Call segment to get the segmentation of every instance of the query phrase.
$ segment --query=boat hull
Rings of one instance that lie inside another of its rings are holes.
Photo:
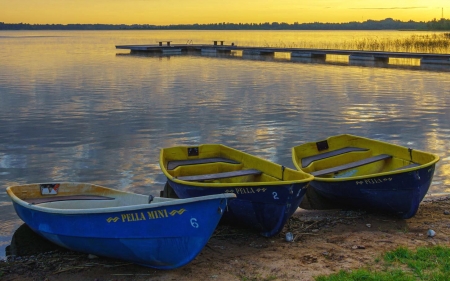
[[[318,194],[329,200],[332,204],[337,203],[341,206],[346,206],[396,215],[401,218],[406,219],[413,217],[418,210],[420,203],[428,191],[432,181],[435,165],[434,165],[417,170],[399,174],[389,175],[378,177],[369,177],[361,179],[331,182],[316,180],[311,182],[310,187]]]
[[[226,195],[212,198],[198,198],[201,200],[174,204],[161,203],[152,208],[152,204],[123,207],[116,211],[110,210],[103,212],[96,209],[93,213],[68,210],[64,213],[59,213],[54,210],[48,211],[38,206],[13,200],[14,207],[19,217],[35,232],[54,243],[71,250],[128,261],[144,266],[161,269],[173,269],[185,265],[194,259],[204,247],[213,233],[226,208],[228,199],[233,197]],[[187,201],[180,199],[170,199],[174,202]]]
[[[392,214],[404,219],[412,218],[418,210],[420,203],[428,191],[432,181],[436,164],[439,160],[438,156],[430,153],[380,141],[357,136],[344,134],[327,138],[321,141],[306,143],[292,148],[292,160],[297,169],[316,176],[310,185],[310,189],[307,195],[308,201],[313,209],[344,207],[350,207]]]
[[[223,193],[236,193],[236,199],[231,200],[223,219],[229,222],[244,225],[257,230],[264,236],[268,237],[278,234],[283,228],[287,220],[297,209],[305,195],[308,184],[314,177],[301,171],[297,171],[244,152],[219,144],[205,144],[197,146],[179,146],[162,149],[160,155],[160,166],[168,181],[168,185],[176,194],[180,198],[188,198]]]
[[[235,193],[237,197],[229,202],[228,206],[223,218],[226,221],[238,224],[250,226],[259,231],[264,236],[269,237],[278,234],[283,228],[286,222],[297,209],[305,195],[308,183],[291,184],[275,186],[237,186],[221,188],[207,188],[187,185],[168,180],[169,184],[175,192],[179,198],[186,198],[224,193]]]

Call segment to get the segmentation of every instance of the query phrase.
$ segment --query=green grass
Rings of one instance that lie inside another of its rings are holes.
[[[387,253],[383,256],[384,264],[386,270],[382,271],[373,270],[369,268],[365,269],[360,269],[349,272],[341,270],[340,272],[327,276],[322,275],[315,278],[316,281],[392,281],[415,281],[419,280],[442,281],[446,281],[450,280],[450,249],[446,247],[438,246],[432,247],[423,247],[419,248],[415,251],[400,247],[393,251]]]

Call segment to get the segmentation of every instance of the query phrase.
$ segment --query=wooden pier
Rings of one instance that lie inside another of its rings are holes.
[[[157,44],[151,45],[117,45],[115,49],[127,49],[134,53],[138,52],[161,53],[167,55],[194,52],[205,54],[227,53],[241,51],[243,55],[260,56],[272,56],[276,53],[290,53],[291,60],[303,61],[307,62],[312,61],[318,62],[327,60],[327,56],[331,55],[348,56],[349,64],[355,64],[362,63],[366,66],[372,62],[376,65],[388,64],[390,58],[399,59],[415,59],[420,60],[420,66],[425,68],[436,69],[446,69],[450,70],[450,54],[413,53],[407,52],[393,52],[371,51],[328,49],[289,48],[269,47],[260,47],[238,46],[233,43],[225,46],[224,41],[213,41],[213,44],[171,44],[172,41],[161,41]]]

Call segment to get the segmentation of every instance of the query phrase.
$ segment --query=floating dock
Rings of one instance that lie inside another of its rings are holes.
[[[290,53],[291,60],[307,62],[315,62],[326,61],[328,55],[348,56],[348,60],[350,64],[359,64],[366,65],[381,66],[389,63],[389,59],[413,59],[420,60],[420,64],[421,68],[439,69],[446,69],[450,70],[450,54],[413,53],[407,52],[360,51],[356,50],[324,49],[292,48],[264,47],[237,46],[233,43],[225,46],[224,41],[213,41],[213,44],[171,44],[172,41],[161,41],[157,44],[151,45],[117,45],[115,49],[127,49],[134,53],[148,52],[149,53],[160,53],[165,55],[180,54],[194,52],[211,55],[212,54],[238,52],[242,52],[243,55],[258,56],[272,56],[276,53]]]

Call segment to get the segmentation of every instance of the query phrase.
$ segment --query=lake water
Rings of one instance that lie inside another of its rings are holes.
[[[272,59],[192,55],[158,56],[135,56],[124,50],[116,50],[114,45],[137,44],[154,44],[161,40],[170,40],[174,43],[212,43],[215,39],[239,45],[268,46],[322,44],[372,37],[383,38],[409,36],[415,32],[379,31],[83,31],[0,31],[0,213],[0,258],[4,258],[5,251],[15,230],[22,224],[4,191],[10,185],[40,182],[70,181],[87,182],[139,193],[158,195],[166,181],[158,165],[159,148],[177,145],[195,145],[203,143],[221,143],[293,168],[290,147],[309,141],[321,140],[331,135],[350,133],[428,151],[440,155],[430,193],[450,192],[450,72],[426,71],[409,68],[384,68],[291,62],[281,55]]]

